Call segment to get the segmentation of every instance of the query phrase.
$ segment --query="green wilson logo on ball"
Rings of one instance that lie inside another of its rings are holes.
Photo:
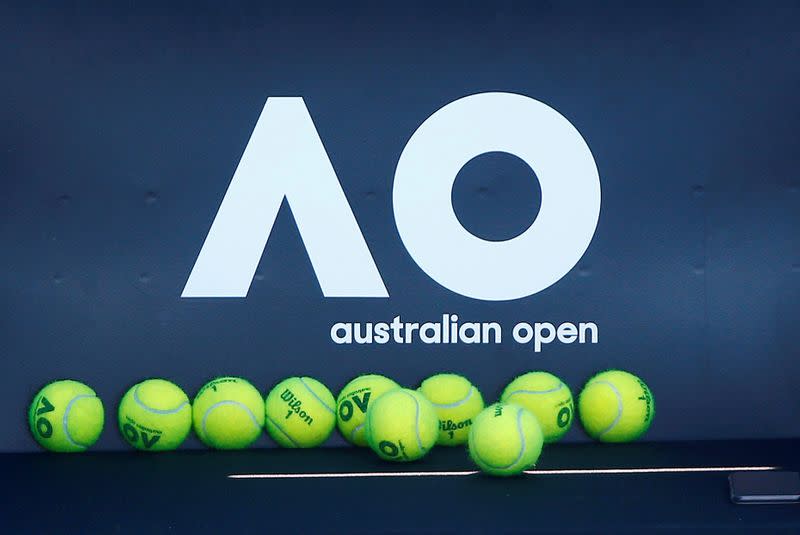
[[[439,435],[437,439],[437,445],[452,446],[462,445],[467,442],[469,430],[474,418],[484,409],[484,402],[480,391],[465,378],[459,375],[450,373],[442,373],[430,377],[424,380],[418,389],[433,405],[439,418]]]
[[[312,425],[314,420],[312,416],[302,409],[302,400],[297,397],[291,390],[287,388],[280,395],[281,400],[287,403],[287,413],[284,419],[288,419],[293,415],[297,415],[301,422],[309,426]]]
[[[272,389],[266,399],[264,410],[266,429],[271,438],[284,448],[307,448],[319,446],[330,436],[336,424],[335,399],[327,387],[316,379],[309,377],[292,377],[281,382]]]

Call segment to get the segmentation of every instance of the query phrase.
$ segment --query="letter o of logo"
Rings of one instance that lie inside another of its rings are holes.
[[[556,110],[537,100],[519,94],[492,92],[464,97],[442,107],[420,125],[403,150],[396,169],[393,190],[393,209],[399,234],[410,255],[425,273],[443,286],[462,295],[488,301],[512,300],[532,295],[554,284],[575,266],[591,243],[598,221],[601,201],[599,174],[590,149],[576,128]],[[459,171],[470,159],[488,152],[506,152],[519,157],[534,170],[540,182],[542,198],[539,214],[531,226],[520,235],[505,241],[487,241],[472,235],[458,221],[451,202],[452,186]]]

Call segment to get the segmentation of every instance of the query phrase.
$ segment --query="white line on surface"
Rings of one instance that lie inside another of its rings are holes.
[[[537,470],[530,470],[523,473],[531,475],[592,475],[637,474],[684,473],[699,473],[777,470],[781,467],[771,466],[730,466],[728,467],[677,467],[633,468],[583,469]],[[316,473],[271,473],[249,474],[233,474],[226,476],[231,479],[321,479],[354,478],[397,477],[455,477],[475,475],[479,471],[472,470],[468,471],[432,471],[410,472],[352,472]]]
[[[615,474],[647,474],[670,473],[701,473],[724,472],[751,471],[767,471],[780,469],[780,467],[772,466],[732,466],[730,467],[675,467],[653,468],[627,468],[593,469],[553,470],[533,470],[524,472],[527,474],[560,475],[592,475]]]

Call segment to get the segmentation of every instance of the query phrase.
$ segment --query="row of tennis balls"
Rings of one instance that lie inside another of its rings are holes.
[[[339,408],[358,392],[365,390],[362,380],[372,384],[370,391],[375,397],[355,424],[352,417],[346,420],[347,427],[343,428],[340,409],[340,431],[353,443],[359,444],[359,428],[363,429],[363,441],[383,459],[395,461],[412,461],[423,457],[435,445],[455,445],[467,443],[470,457],[483,472],[503,476],[515,475],[533,466],[539,458],[544,444],[560,440],[571,426],[574,410],[572,392],[559,378],[547,372],[536,371],[519,376],[504,389],[500,401],[485,408],[481,392],[465,378],[452,374],[440,374],[424,380],[417,391],[402,388],[380,376],[359,377],[345,387],[339,397]],[[581,421],[589,436],[605,442],[625,442],[637,439],[649,428],[655,413],[653,393],[641,379],[625,371],[609,370],[593,376],[581,392],[578,403]]]
[[[250,446],[260,435],[265,426],[272,437],[280,444],[287,447],[313,447],[326,440],[335,425],[335,400],[326,386],[311,377],[294,377],[284,380],[274,387],[265,400],[255,386],[240,377],[219,377],[203,385],[191,403],[185,392],[177,385],[164,379],[147,379],[131,387],[121,399],[118,411],[119,430],[127,442],[137,449],[151,451],[174,450],[182,444],[192,428],[203,443],[216,449],[241,449]],[[62,452],[77,452],[86,450],[96,442],[104,426],[104,411],[102,402],[88,385],[72,380],[61,380],[48,384],[34,398],[29,411],[29,424],[34,438],[48,450]],[[303,424],[310,429],[299,428],[294,438],[286,431]],[[294,415],[294,419],[288,423],[277,421]]]
[[[203,387],[197,395],[192,410],[187,396],[178,386],[161,379],[151,379],[133,386],[121,400],[119,413],[120,430],[128,442],[140,449],[156,451],[174,449],[184,441],[193,421],[197,435],[209,446],[225,449],[247,447],[258,437],[265,422],[268,433],[280,444],[287,447],[314,447],[327,439],[336,421],[346,440],[358,445],[370,445],[384,458],[407,460],[418,458],[427,451],[420,427],[434,425],[436,443],[444,445],[464,444],[474,421],[484,407],[481,393],[464,378],[453,374],[441,374],[424,380],[419,390],[424,397],[405,390],[381,403],[384,408],[371,411],[377,416],[368,421],[367,416],[370,400],[401,387],[393,381],[380,375],[367,375],[356,378],[343,388],[336,403],[326,386],[311,378],[289,378],[272,389],[265,404],[257,390],[245,380],[233,377],[215,379]],[[31,430],[39,443],[53,451],[81,451],[95,443],[103,425],[103,405],[90,387],[74,381],[59,381],[46,386],[34,399],[29,414]],[[581,419],[590,435],[605,441],[622,441],[635,439],[647,429],[654,413],[652,395],[644,383],[633,375],[620,371],[609,371],[594,377],[581,394]],[[515,379],[505,390],[500,399],[515,403],[532,412],[545,442],[557,441],[571,426],[574,403],[568,387],[556,377],[546,372],[530,372]],[[392,440],[369,440],[370,436],[381,438],[383,428],[399,436]],[[415,415],[411,425],[403,426],[404,412]],[[416,435],[403,441],[400,431],[405,427]],[[422,418],[422,413],[431,413],[427,402],[432,403],[435,420]],[[372,433],[367,428],[370,420]]]

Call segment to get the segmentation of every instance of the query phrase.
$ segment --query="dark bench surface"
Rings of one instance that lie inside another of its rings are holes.
[[[386,464],[367,451],[350,447],[309,450],[185,451],[164,454],[94,453],[77,455],[33,454],[0,454],[0,471],[3,475],[3,531],[7,533],[134,533],[367,532],[468,532],[663,533],[669,532],[742,533],[800,533],[800,505],[735,505],[730,502],[727,478],[729,472],[618,474],[537,474],[508,479],[459,474],[421,477],[330,477],[267,479],[231,479],[230,474],[328,474],[406,472],[461,472],[473,469],[463,449],[436,449],[423,461],[406,464]],[[540,470],[626,468],[673,468],[767,466],[796,470],[800,467],[800,440],[674,443],[646,443],[623,445],[571,444],[548,446],[536,468]]]

